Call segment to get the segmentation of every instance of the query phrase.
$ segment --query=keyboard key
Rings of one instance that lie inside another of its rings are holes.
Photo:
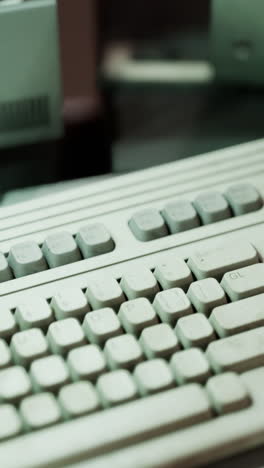
[[[129,222],[130,229],[138,240],[145,242],[160,238],[169,235],[168,230],[163,218],[158,210],[149,208],[138,212],[134,214]]]
[[[180,385],[186,384],[192,382],[199,382],[203,383],[207,380],[211,373],[209,364],[204,354],[200,349],[196,348],[192,348],[179,352],[175,353],[172,357],[170,361],[170,365],[174,376],[177,383]]]
[[[187,289],[193,280],[192,274],[189,268],[184,260],[171,254],[171,258],[157,265],[155,269],[154,274],[156,278],[160,284],[163,290],[169,289],[177,287],[187,290]]]
[[[208,393],[214,407],[217,413],[224,414],[243,409],[250,405],[250,397],[248,392],[242,381],[239,376],[232,372],[226,372],[226,373],[219,375],[211,377],[208,381],[206,385],[206,389]]]
[[[104,275],[100,279],[94,280],[90,280],[87,287],[86,294],[88,301],[91,305],[93,309],[99,309],[103,308],[110,307],[114,309],[119,309],[119,307],[125,300],[123,292],[118,282],[114,278]]]
[[[222,280],[221,285],[231,300],[231,301],[235,301],[239,300],[262,293],[264,293],[264,263],[258,264],[228,272],[224,276]]]
[[[54,311],[55,316],[58,320],[65,319],[71,317],[79,318],[79,319],[83,318],[86,313],[90,311],[90,308],[88,303],[87,298],[83,292],[80,288],[69,288],[60,291],[52,298],[51,302],[51,306]]]
[[[168,324],[159,324],[147,328],[142,331],[140,339],[140,343],[148,359],[151,359],[159,357],[167,357],[179,349],[179,345],[178,340],[175,334],[171,328]]]
[[[241,374],[240,378],[246,387],[249,392],[253,397],[253,405],[255,401],[256,400],[261,401],[263,392],[264,378],[264,368],[262,365],[261,367],[250,370]],[[263,413],[259,413],[261,417],[261,415]]]
[[[216,279],[212,278],[208,278],[192,283],[187,293],[189,299],[197,311],[209,316],[212,310],[216,307],[226,303],[227,301],[224,290],[220,285]]]
[[[115,246],[112,238],[110,234],[103,224],[97,223],[98,224],[88,225],[81,228],[76,237],[76,240],[82,253],[84,258],[88,258],[96,256],[110,252],[114,250]]]
[[[22,398],[26,396],[31,393],[31,383],[29,378],[24,368],[19,366],[15,366],[0,371],[0,403],[8,402],[15,403]]]
[[[198,313],[191,315],[187,317],[180,318],[177,323],[175,330],[176,335],[184,348],[199,347],[204,347],[210,342],[216,339],[214,331],[208,319],[202,314]]]
[[[0,338],[8,338],[13,335],[16,331],[17,329],[17,325],[14,316],[10,310],[5,307],[1,309],[0,318]]]
[[[168,203],[162,211],[162,215],[166,222],[172,234],[184,231],[198,227],[200,224],[199,218],[192,204],[187,200],[180,200]]]
[[[256,249],[261,262],[264,262],[264,244],[263,240],[259,240],[261,241],[253,241],[252,244],[255,249]]]
[[[0,406],[0,441],[2,441],[11,437],[17,436],[22,430],[22,422],[14,406],[7,404],[5,404]]]
[[[106,363],[104,355],[100,349],[97,345],[87,345],[70,351],[67,362],[70,370],[71,375],[74,380],[79,380],[83,379],[94,380],[106,370]]]
[[[46,270],[48,266],[41,250],[37,243],[33,241],[26,241],[13,246],[10,250],[8,257],[8,262],[14,273],[14,276],[17,278],[36,273]]]
[[[193,203],[202,221],[205,225],[220,221],[231,217],[232,215],[231,211],[227,202],[223,195],[217,192],[207,192],[209,193],[204,193],[200,195],[195,199]]]
[[[112,338],[107,341],[104,349],[108,363],[111,369],[124,368],[131,368],[141,361],[143,360],[143,354],[140,346],[136,339],[133,335],[127,334]]]
[[[259,294],[259,295],[221,306],[214,309],[210,317],[210,322],[220,337],[221,338],[259,327],[264,325],[264,294]]]
[[[236,216],[245,214],[259,209],[262,207],[263,203],[262,199],[255,187],[250,184],[239,184],[228,188],[229,189],[225,192],[225,196],[229,203],[231,207],[233,212]]]
[[[10,346],[15,363],[25,366],[29,364],[35,359],[42,357],[48,354],[48,346],[47,341],[42,331],[42,330],[36,328],[17,333],[12,337]]]
[[[73,348],[85,344],[86,342],[83,330],[77,319],[73,318],[69,318],[52,323],[49,327],[47,337],[50,347],[53,353],[60,354],[64,354]]]
[[[4,282],[13,279],[13,275],[9,265],[8,264],[7,260],[4,254],[0,252],[0,282]]]
[[[143,396],[151,394],[168,389],[173,387],[174,382],[173,378],[172,373],[166,361],[162,359],[154,359],[149,361],[141,363],[137,365],[134,372],[134,376],[140,392]]]
[[[93,386],[90,382],[79,382],[67,385],[60,390],[58,398],[60,404],[63,412],[64,417],[68,418],[72,418],[82,416],[86,414],[91,413],[95,411],[100,408],[100,403],[98,395]]]
[[[174,326],[180,317],[188,315],[192,313],[193,311],[191,304],[188,298],[182,289],[178,288],[173,288],[173,289],[162,291],[157,294],[153,303],[153,306],[162,321],[170,324]]]
[[[256,329],[248,331],[210,343],[207,349],[206,354],[212,367],[216,373],[227,371],[243,372],[251,369],[257,367],[264,365],[264,349],[263,345],[264,339],[264,326]]]
[[[149,299],[149,300],[153,300],[157,292],[159,292],[159,287],[156,279],[152,272],[148,268],[141,266],[143,267],[131,269],[124,274],[122,278],[120,283],[121,287],[126,295],[128,299],[135,299],[139,297],[145,297]]]
[[[70,233],[66,232],[60,232],[53,234],[49,235],[44,242],[42,249],[48,264],[50,268],[53,268],[68,264],[79,261],[82,259],[80,252],[76,243],[73,237]]]
[[[99,377],[97,384],[97,389],[99,393],[102,403],[104,407],[108,407],[118,405],[118,404],[130,401],[136,398],[138,393],[137,390],[136,385],[132,377],[128,371],[123,369],[121,369],[109,373]]]
[[[236,268],[240,268],[257,263],[258,263],[257,251],[249,243],[242,241],[235,242],[237,243],[228,244],[213,250],[194,253],[188,260],[188,264],[197,279],[204,279],[210,277],[214,277],[220,280],[225,273]]]
[[[23,420],[27,429],[33,430],[38,429],[58,423],[61,419],[61,412],[58,404],[54,396],[50,393],[41,393],[41,394],[30,396],[23,400],[20,406],[20,412]]]
[[[30,370],[30,374],[35,391],[55,391],[65,384],[69,383],[69,373],[66,365],[64,361],[61,356],[57,356],[53,355],[34,361],[31,365]]]
[[[118,316],[126,332],[134,334],[139,335],[142,330],[146,327],[158,323],[158,320],[155,311],[150,303],[147,298],[140,298],[129,301],[122,304],[119,311]]]
[[[53,320],[53,316],[51,308],[47,301],[43,298],[39,297],[30,297],[30,299],[23,303],[18,305],[15,311],[15,318],[17,322],[22,330],[26,330],[32,328],[39,328],[46,329]]]
[[[85,334],[90,342],[95,344],[102,345],[110,338],[117,336],[123,333],[119,319],[113,309],[109,308],[103,308],[90,313],[86,314],[83,324],[83,329]]]
[[[3,339],[0,339],[0,369],[7,367],[11,364],[11,353],[7,344]]]

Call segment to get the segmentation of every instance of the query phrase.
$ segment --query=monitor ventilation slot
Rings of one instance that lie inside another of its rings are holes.
[[[24,99],[13,101],[0,101],[0,132],[16,132],[36,128],[49,126],[50,122],[49,101],[48,95],[37,97]]]

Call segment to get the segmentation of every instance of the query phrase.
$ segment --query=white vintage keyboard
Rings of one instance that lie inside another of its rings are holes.
[[[105,468],[189,467],[202,465],[264,444],[264,140],[123,176],[96,184],[0,209],[0,368],[0,468],[80,467]]]

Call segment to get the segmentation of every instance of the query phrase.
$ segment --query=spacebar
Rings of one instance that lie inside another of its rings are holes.
[[[197,384],[190,384],[183,387],[174,389],[140,400],[135,401],[118,407],[34,433],[18,437],[0,445],[1,459],[1,466],[8,468],[42,468],[50,466],[62,467],[66,464],[88,459],[111,450],[126,446],[174,430],[207,420],[211,417],[210,405],[206,392]]]

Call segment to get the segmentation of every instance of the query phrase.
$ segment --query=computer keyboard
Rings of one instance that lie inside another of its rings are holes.
[[[0,209],[0,459],[2,468],[93,467],[128,467],[139,468],[199,466],[264,444],[264,214],[264,140],[161,166]]]

